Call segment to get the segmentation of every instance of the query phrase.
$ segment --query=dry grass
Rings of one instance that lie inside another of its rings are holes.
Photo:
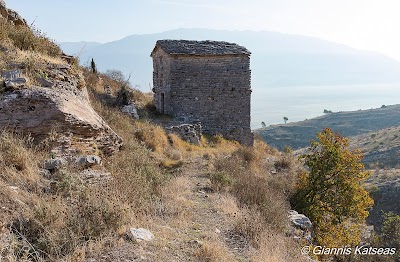
[[[170,180],[164,185],[161,193],[162,197],[163,207],[162,214],[172,216],[181,221],[188,218],[190,215],[190,209],[194,204],[192,200],[190,200],[191,190],[191,186],[189,178],[185,177],[175,177]]]
[[[0,131],[0,177],[2,181],[7,181],[8,184],[14,186],[22,187],[26,189],[32,188],[31,186],[36,184],[39,182],[40,178],[38,174],[39,169],[37,163],[39,161],[43,158],[44,155],[32,148],[31,141],[29,137],[26,138],[9,133],[3,130],[4,131]]]
[[[215,173],[210,175],[212,186],[219,191],[227,191],[235,198],[228,197],[222,205],[227,205],[222,208],[227,213],[233,213],[235,230],[249,240],[256,249],[253,257],[253,261],[290,261],[296,257],[298,250],[292,250],[297,246],[291,239],[285,237],[288,221],[287,212],[290,208],[288,200],[298,171],[298,165],[290,154],[281,154],[260,141],[256,141],[254,148],[241,147],[228,157],[219,157],[215,162]],[[280,172],[275,175],[270,174],[270,170],[279,167]],[[275,158],[275,164],[265,160]]]
[[[220,136],[203,137],[201,146],[195,146],[183,141],[176,135],[168,134],[159,126],[149,120],[154,115],[151,96],[136,90],[130,90],[128,96],[137,104],[142,120],[136,121],[118,111],[115,97],[125,84],[111,79],[101,74],[92,74],[87,70],[82,70],[88,88],[92,106],[124,141],[121,151],[110,157],[103,157],[104,168],[112,173],[113,180],[105,185],[89,186],[82,181],[73,167],[66,167],[51,176],[53,187],[50,191],[50,181],[38,174],[43,159],[50,157],[48,152],[34,147],[28,139],[4,132],[0,132],[0,205],[5,212],[0,213],[0,256],[13,261],[58,261],[76,259],[84,260],[85,253],[101,251],[106,243],[105,238],[116,242],[127,227],[147,225],[151,230],[153,221],[173,220],[178,224],[188,223],[194,203],[191,199],[191,182],[189,178],[167,176],[165,170],[179,168],[187,159],[202,157],[211,161],[210,170],[215,169],[211,177],[213,186],[221,192],[216,205],[225,213],[231,216],[238,232],[246,236],[257,246],[273,252],[286,252],[269,245],[266,229],[275,228],[279,236],[285,223],[287,204],[286,198],[290,187],[290,178],[273,177],[268,174],[272,164],[265,161],[266,157],[280,154],[258,140],[253,148],[242,147],[236,142],[224,139]],[[16,50],[13,54],[0,53],[0,67],[5,70],[10,63],[23,63],[24,73],[34,82],[37,77],[45,77],[45,67],[49,64],[64,63],[59,57],[61,49],[40,32],[24,27],[15,27],[0,17],[0,48]],[[228,248],[211,232],[204,240],[197,254],[203,261],[230,261],[234,259]],[[165,229],[165,239],[178,235],[170,229]],[[283,174],[291,174],[294,165],[286,165]],[[80,69],[74,67],[70,73],[81,74]],[[111,95],[107,94],[106,85],[111,87]]]
[[[310,261],[305,257],[301,256],[300,247],[301,249],[300,243],[296,242],[293,238],[285,236],[285,234],[278,230],[272,225],[265,221],[265,218],[260,211],[253,207],[252,209],[246,208],[241,208],[235,217],[235,227],[236,231],[243,235],[248,237],[255,248],[251,253],[251,261],[279,262],[294,261]]]
[[[260,237],[259,248],[253,253],[251,257],[251,261],[264,262],[282,262],[291,261],[302,262],[306,262],[311,261],[306,257],[301,255],[300,253],[301,246],[291,238],[287,237],[281,234],[278,234],[265,230]]]
[[[196,254],[197,258],[201,261],[208,262],[228,262],[235,261],[235,259],[234,255],[229,252],[229,250],[224,243],[220,242],[222,241],[218,239],[218,237],[213,234],[209,234],[209,236],[202,242],[201,246],[197,252]]]
[[[236,217],[240,210],[236,199],[235,197],[228,193],[224,193],[222,194],[217,193],[210,196],[215,204],[216,208],[217,208],[230,217]]]
[[[11,42],[11,44],[21,50],[35,51],[44,54],[51,56],[59,56],[61,53],[61,49],[42,32],[35,28],[31,28],[23,26],[15,26],[7,21],[5,18],[0,17],[0,39],[4,42]]]

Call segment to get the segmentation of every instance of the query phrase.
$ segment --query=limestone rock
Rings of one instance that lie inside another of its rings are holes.
[[[49,81],[46,79],[42,78],[38,78],[37,81],[42,85],[40,86],[47,87],[51,87],[55,84],[53,82]]]
[[[22,76],[20,70],[18,69],[16,70],[7,70],[2,73],[2,77],[6,80],[4,80],[5,91],[10,90],[22,88],[26,86],[28,82],[28,80],[27,78]]]
[[[54,171],[59,169],[66,165],[67,161],[62,158],[57,158],[55,159],[49,159],[44,161],[43,166],[43,167],[45,170]]]
[[[289,213],[289,218],[291,222],[294,226],[299,227],[302,229],[310,229],[312,225],[312,224],[309,218],[302,214],[299,214],[298,212],[294,210],[290,210]]]
[[[85,168],[91,167],[95,165],[100,165],[101,163],[101,158],[98,156],[90,155],[86,155],[88,156],[81,156],[77,157],[76,161],[75,162],[77,166]]]
[[[25,19],[22,18],[16,11],[9,9],[8,10],[8,20],[12,22],[17,26],[25,26],[27,25]]]
[[[125,105],[120,108],[121,112],[125,113],[129,115],[133,118],[135,119],[139,119],[139,116],[135,105],[133,104],[128,104],[130,105]]]
[[[6,79],[6,80],[10,80],[21,77],[22,75],[21,76],[21,71],[19,69],[16,69],[12,70],[4,70],[2,73],[2,77]]]
[[[200,143],[202,135],[202,127],[200,123],[196,123],[198,124],[183,124],[176,126],[172,126],[168,128],[167,129],[167,130],[178,135],[179,136],[184,140],[188,142],[196,145],[200,145]]]
[[[103,185],[107,183],[113,179],[111,173],[99,170],[86,169],[79,174],[79,177],[86,183],[90,185],[99,185],[99,184]]]
[[[291,225],[289,234],[294,238],[297,239],[305,239],[310,242],[312,238],[311,234],[311,230],[312,224],[309,218],[302,214],[300,214],[296,211],[294,210],[290,210],[288,215]]]
[[[154,236],[149,230],[141,228],[130,228],[127,233],[128,238],[132,240],[140,242],[141,241],[150,241],[154,239]]]
[[[50,88],[35,86],[31,86],[28,88],[15,89],[0,95],[0,129],[7,128],[23,133],[30,134],[36,141],[40,141],[46,138],[50,133],[55,131],[60,134],[73,134],[74,138],[95,144],[98,149],[109,155],[118,150],[122,144],[122,140],[105,122],[95,111],[90,104],[86,88],[83,85],[85,81],[78,76],[61,69],[53,69],[49,71],[49,76],[55,84]],[[18,71],[2,75],[7,79],[17,79]],[[62,75],[63,80],[54,80],[57,75]]]
[[[0,0],[0,17],[2,17],[6,19],[15,25],[20,26],[26,26],[27,24],[25,20],[15,11],[7,8],[4,0]]]
[[[6,90],[10,90],[22,88],[26,86],[28,82],[27,78],[21,77],[20,78],[10,79],[11,80],[6,80],[5,83]]]

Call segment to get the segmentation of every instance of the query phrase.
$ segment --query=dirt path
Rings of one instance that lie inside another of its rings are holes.
[[[171,196],[176,198],[168,204],[173,205],[170,209],[178,210],[176,215],[169,215],[151,221],[146,225],[155,236],[155,240],[150,242],[131,243],[126,241],[102,254],[86,261],[94,262],[117,261],[249,261],[250,246],[245,238],[235,233],[234,226],[235,207],[232,205],[232,201],[226,203],[226,196],[213,192],[208,175],[207,160],[200,158],[189,159],[180,169],[174,171],[172,175],[176,177],[175,181],[176,185],[171,185]],[[232,206],[230,215],[226,210],[229,208],[228,204]]]

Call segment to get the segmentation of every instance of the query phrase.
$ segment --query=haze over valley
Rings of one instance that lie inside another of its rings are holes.
[[[247,47],[252,53],[251,59],[252,81],[252,128],[259,128],[264,121],[267,125],[282,123],[285,115],[290,121],[299,121],[321,115],[324,109],[336,111],[343,111],[374,108],[379,107],[383,104],[396,104],[400,93],[400,62],[378,53],[357,50],[344,45],[327,41],[312,37],[264,31],[238,31],[199,29],[178,29],[161,33],[137,35],[132,35],[122,39],[107,43],[87,42],[60,42],[61,46],[66,53],[78,56],[82,64],[88,64],[93,57],[100,71],[119,69],[127,76],[131,74],[131,82],[143,91],[149,91],[152,84],[152,62],[150,55],[155,42],[159,39],[174,39],[219,40],[237,43]]]

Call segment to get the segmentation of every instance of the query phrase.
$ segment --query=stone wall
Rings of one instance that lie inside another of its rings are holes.
[[[250,107],[251,87],[250,58],[246,55],[201,56],[197,55],[168,55],[160,48],[153,54],[154,70],[154,80],[155,102],[157,110],[171,115],[185,122],[198,121],[202,123],[204,133],[213,134],[219,134],[238,141],[243,144],[252,145],[253,137],[250,127]]]
[[[171,62],[168,54],[161,49],[159,49],[153,56],[153,80],[154,94],[155,92],[154,98],[154,102],[158,112],[167,114],[174,115],[171,105],[172,103],[170,95],[171,93],[170,68]]]
[[[201,144],[202,132],[202,127],[200,123],[195,123],[197,124],[180,124],[182,125],[168,127],[167,130],[178,135],[179,136],[184,140],[188,142],[196,145],[200,145]]]

